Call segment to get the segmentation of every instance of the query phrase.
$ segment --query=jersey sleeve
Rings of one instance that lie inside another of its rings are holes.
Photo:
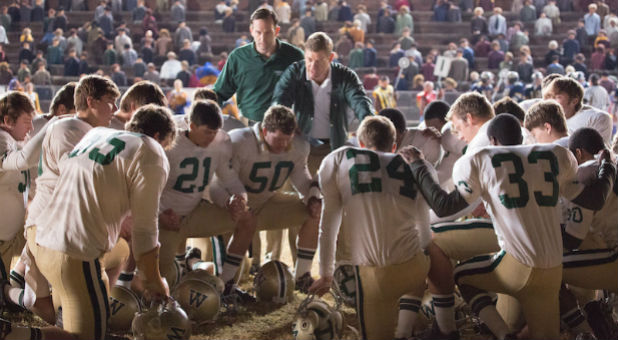
[[[472,204],[479,198],[481,193],[480,176],[478,168],[475,161],[480,155],[477,152],[476,154],[461,157],[454,165],[453,172],[453,183],[460,194],[464,198],[468,204]]]
[[[238,176],[237,170],[231,168],[232,144],[228,137],[223,143],[221,143],[219,154],[219,159],[216,171],[215,169],[217,178],[220,183],[216,186],[222,186],[230,194],[242,195],[247,200],[247,194],[243,185]],[[220,193],[217,197],[221,197]]]
[[[337,171],[336,156],[340,153],[332,153],[324,159],[318,171],[319,184],[323,194],[322,215],[320,223],[319,232],[320,262],[320,275],[323,277],[332,277],[335,269],[335,260],[337,236],[341,225],[342,220],[343,208],[341,195],[338,189],[336,178]]]
[[[170,168],[166,166],[167,161],[165,158],[165,164],[140,160],[137,165],[132,170],[129,176],[130,206],[134,222],[132,230],[132,247],[134,255],[137,261],[140,256],[158,246],[158,221],[159,199],[166,183]],[[142,158],[151,159],[155,156],[144,157]]]
[[[7,171],[13,170],[18,171],[26,170],[36,166],[41,152],[41,148],[46,132],[46,128],[51,124],[46,124],[42,130],[29,140],[21,150],[13,151],[8,151],[5,141],[0,141],[0,152],[3,156],[0,160],[0,170]]]

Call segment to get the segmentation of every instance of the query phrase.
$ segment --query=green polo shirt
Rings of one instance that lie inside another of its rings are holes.
[[[231,52],[223,69],[214,86],[214,90],[217,94],[220,104],[228,99],[236,93],[239,109],[246,118],[260,122],[272,101],[272,95],[276,84],[284,70],[291,64],[304,58],[303,52],[299,49],[292,45],[277,39],[278,49],[270,58],[266,59],[256,51],[253,43],[237,48]]]

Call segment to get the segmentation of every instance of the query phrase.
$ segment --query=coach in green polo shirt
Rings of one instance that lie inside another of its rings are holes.
[[[221,104],[236,93],[238,106],[243,116],[254,121],[261,121],[265,112],[270,105],[274,88],[284,70],[291,64],[304,58],[302,51],[292,45],[277,39],[280,28],[277,24],[277,15],[272,11],[265,8],[260,8],[251,15],[250,22],[250,32],[255,42],[238,48],[231,52],[223,69],[214,86],[215,91]]]

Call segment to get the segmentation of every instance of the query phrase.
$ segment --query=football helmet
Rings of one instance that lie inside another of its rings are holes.
[[[356,280],[356,276],[353,265],[341,265],[336,268],[334,275],[334,281],[338,288],[344,303],[349,306],[355,308],[356,306],[356,293],[357,287]]]
[[[111,290],[109,298],[110,316],[108,324],[110,329],[115,332],[125,332],[130,330],[132,320],[136,313],[140,313],[142,309],[140,301],[137,295],[132,291],[122,286],[116,285]]]
[[[181,282],[187,280],[191,279],[195,279],[203,281],[211,285],[221,294],[223,293],[225,287],[225,283],[218,277],[205,270],[198,269],[188,272],[182,277]]]
[[[218,314],[221,306],[221,301],[219,292],[210,284],[204,281],[197,279],[187,279],[180,282],[174,289],[171,295],[181,306],[186,312],[190,320],[199,324],[208,321],[214,320]]]
[[[299,306],[296,318],[293,324],[293,335],[296,340],[328,340],[337,339],[341,337],[344,324],[343,316],[339,310],[340,305],[338,304],[333,308],[323,300],[314,298],[311,294]]]
[[[157,340],[180,339],[188,339],[191,335],[191,322],[184,311],[177,302],[168,297],[168,301],[154,305],[146,311],[136,313],[132,323],[132,331],[134,340]]]
[[[295,285],[293,277],[287,265],[279,261],[273,260],[264,264],[259,270],[254,279],[254,288],[257,298],[261,301],[282,304],[292,301]]]

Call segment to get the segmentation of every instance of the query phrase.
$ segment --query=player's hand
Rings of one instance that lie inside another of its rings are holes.
[[[243,218],[243,217],[249,210],[245,199],[242,195],[234,194],[229,199],[226,204],[226,207],[231,216],[233,221],[237,221]]]
[[[422,160],[425,158],[424,157],[421,151],[417,148],[413,146],[407,146],[403,148],[398,152],[401,155],[407,163],[412,163],[418,160]]]
[[[121,228],[119,236],[123,238],[128,241],[132,240],[131,239],[133,223],[133,218],[131,214],[130,214],[124,218],[121,224]]]
[[[441,132],[436,129],[435,127],[431,126],[426,128],[422,131],[423,136],[430,138],[434,138],[435,139],[440,140],[442,136]]]
[[[333,281],[333,277],[331,276],[329,277],[321,277],[310,286],[308,290],[310,294],[311,293],[321,296],[329,292]]]
[[[322,203],[321,199],[319,199],[315,197],[310,197],[307,202],[307,209],[309,214],[312,219],[316,219],[320,218],[321,212]]]
[[[144,280],[144,285],[145,293],[144,293],[147,298],[151,300],[159,300],[166,301],[169,295],[169,287],[167,282],[165,278],[159,277],[160,278],[149,280]]]
[[[168,230],[174,231],[178,231],[180,228],[180,218],[172,209],[168,209],[164,211],[159,215],[159,224],[161,228]]]

